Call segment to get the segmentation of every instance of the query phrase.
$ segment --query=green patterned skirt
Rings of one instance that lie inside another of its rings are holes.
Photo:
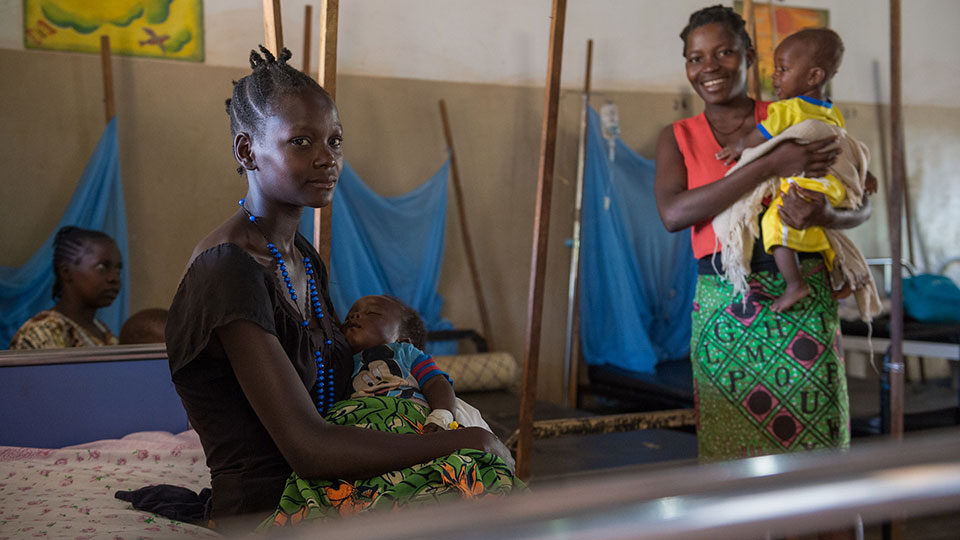
[[[697,432],[700,461],[714,461],[821,448],[846,448],[850,440],[848,395],[842,354],[839,348],[840,331],[836,300],[832,298],[828,274],[821,259],[801,259],[801,269],[811,293],[783,314],[768,310],[772,300],[784,292],[785,283],[779,272],[755,272],[749,276],[750,289],[745,304],[740,295],[734,297],[731,285],[720,276],[702,274],[698,278],[692,320],[691,350],[698,416]]]
[[[263,521],[259,528],[263,529],[294,524],[307,520],[348,516],[370,511],[428,504],[457,499],[477,499],[508,494],[514,490],[527,489],[521,480],[515,477],[499,457],[478,450],[464,449],[449,455],[373,478],[351,482],[342,480],[306,480],[293,473],[288,479],[278,507],[272,516]],[[387,432],[409,434],[421,433],[429,409],[411,400],[391,397],[368,397],[338,402],[327,414],[326,419],[334,424],[360,426]]]

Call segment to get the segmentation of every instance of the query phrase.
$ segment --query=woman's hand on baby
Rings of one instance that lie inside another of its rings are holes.
[[[783,202],[779,209],[779,214],[783,223],[797,230],[802,230],[812,226],[829,226],[833,219],[833,208],[823,193],[810,190],[792,184],[787,192],[782,197]]]
[[[493,433],[482,428],[473,427],[471,428],[464,428],[463,431],[469,431],[478,437],[478,444],[473,448],[486,452],[491,453],[501,458],[511,471],[515,473],[515,461],[511,452]]]
[[[782,177],[801,176],[812,178],[825,176],[830,168],[836,161],[841,150],[835,146],[838,140],[836,136],[803,144],[792,140],[781,143],[767,156],[770,164],[770,175]]]

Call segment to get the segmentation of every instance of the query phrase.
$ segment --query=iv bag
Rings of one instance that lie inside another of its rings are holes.
[[[602,128],[602,136],[606,139],[608,147],[610,161],[614,161],[615,142],[620,133],[618,110],[615,103],[609,101],[600,107],[600,113]]]

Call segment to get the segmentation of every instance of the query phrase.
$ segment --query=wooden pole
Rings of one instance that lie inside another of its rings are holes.
[[[771,37],[770,44],[770,49],[769,51],[771,60],[775,59],[775,51],[778,44],[779,37],[776,16],[776,7],[773,2],[773,0],[768,0],[768,8],[770,32]],[[759,62],[757,62],[757,68],[759,71]],[[756,48],[756,43],[754,43],[754,44]]]
[[[311,34],[312,30],[312,5],[309,4],[305,5],[303,40],[303,50],[301,58],[302,64],[302,71],[309,76],[310,73],[310,60],[312,44],[312,38]]]
[[[517,476],[526,481],[530,476],[530,462],[532,447],[533,416],[536,397],[541,325],[551,198],[556,141],[563,39],[566,5],[566,0],[553,0],[545,101],[541,139],[540,163],[538,176],[537,203],[534,219],[534,232],[529,292],[525,355],[522,378],[521,404],[519,414],[519,431],[517,461]]]
[[[280,50],[283,48],[282,27],[280,0],[263,0],[263,5],[265,40],[265,46],[275,56],[279,55]]]
[[[582,204],[590,104],[593,40],[588,38],[587,44],[584,89],[582,99],[574,208],[572,242],[568,291],[568,307],[566,327],[566,349],[564,371],[568,407],[577,407],[579,372],[580,342],[579,337],[580,322],[579,311],[579,279],[582,219]]]
[[[466,217],[464,201],[452,133],[445,102],[442,98],[438,103],[446,141],[450,154],[450,171],[459,218],[462,240],[466,254],[477,304],[481,320],[483,334],[487,341],[489,347],[494,348],[492,329],[486,306],[472,242]]]
[[[336,99],[337,51],[338,29],[339,0],[323,0],[320,15],[320,36],[318,78],[319,82],[334,100]],[[314,228],[313,243],[326,267],[330,268],[331,243],[332,235],[332,203],[324,210],[314,208]]]
[[[338,34],[339,0],[323,0],[320,16],[320,52],[318,72],[318,80],[332,98],[336,99],[337,52]]]
[[[105,120],[108,125],[115,115],[115,103],[112,70],[111,53],[110,38],[106,35],[101,35],[101,60],[104,89]]]
[[[903,208],[907,246],[907,253],[906,260],[913,265],[916,261],[915,257],[911,206],[909,188],[909,179],[905,170],[905,148],[901,148],[901,160],[904,165],[904,172],[902,177],[903,201]],[[923,365],[921,360],[920,366]]]
[[[756,47],[756,27],[754,6],[752,0],[743,0],[742,8],[746,29],[755,49]],[[760,99],[759,62],[755,60],[748,70],[748,93],[754,99]]]
[[[891,180],[889,206],[889,231],[891,247],[892,273],[890,299],[890,349],[883,370],[888,383],[889,423],[888,432],[894,441],[903,440],[904,390],[904,368],[902,344],[904,333],[902,282],[902,225],[901,221],[904,189],[905,169],[903,156],[904,142],[902,122],[901,51],[901,0],[890,0],[890,90],[891,168]],[[884,524],[881,532],[884,540],[900,540],[903,536],[903,522],[895,520]]]
[[[896,129],[898,139],[892,139],[893,149],[892,148],[893,161],[892,165],[894,178],[899,175],[900,183],[898,195],[902,200],[897,207],[898,214],[897,219],[899,230],[901,218],[899,214],[902,208],[906,231],[907,255],[906,260],[911,263],[915,263],[909,183],[906,171],[904,132],[902,120],[902,70],[901,1],[891,2],[891,118],[896,114],[897,124],[891,123],[891,130]],[[896,112],[894,113],[894,98],[892,90],[895,83],[898,94],[896,100]],[[902,275],[898,268],[894,265],[893,269],[898,283]],[[896,264],[900,266],[902,254],[901,247],[901,255],[896,258]],[[894,69],[896,74],[896,83],[893,82]],[[897,235],[898,242],[902,241],[901,235]],[[922,370],[923,363],[922,358],[920,364]],[[892,18],[896,15],[896,21]],[[902,409],[902,398],[900,404]]]
[[[890,222],[889,212],[890,190],[889,186],[890,180],[890,161],[886,134],[887,114],[882,103],[882,87],[880,66],[878,60],[873,60],[872,68],[876,97],[877,131],[879,139],[879,144],[881,175],[880,184],[885,202],[888,210],[887,221]]]
[[[891,340],[889,361],[890,379],[890,403],[891,409],[889,433],[896,440],[901,440],[903,435],[903,358],[902,351],[903,329],[902,277],[901,258],[902,247],[901,212],[903,201],[902,197],[904,188],[905,168],[903,158],[904,139],[902,121],[901,64],[901,0],[890,0],[890,42],[891,116],[892,176],[890,200],[890,213],[891,221],[889,225],[892,265],[890,333]]]

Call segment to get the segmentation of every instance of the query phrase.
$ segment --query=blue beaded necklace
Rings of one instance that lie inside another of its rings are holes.
[[[300,309],[296,294],[283,257],[279,250],[267,237],[259,225],[258,220],[244,205],[246,199],[240,199],[238,204],[266,241],[266,247],[274,258],[289,295],[302,319],[301,325],[305,328],[309,326],[309,315],[305,316]],[[315,349],[314,356],[317,368],[316,393],[315,399],[318,411],[323,415],[334,402],[334,375],[332,367],[325,367],[321,350]],[[314,271],[311,263],[308,257],[304,257],[303,262],[307,276],[308,290],[313,311],[318,321],[324,317],[322,310],[323,305],[320,300],[315,280],[313,279]],[[333,340],[327,339],[325,344],[330,345]]]

